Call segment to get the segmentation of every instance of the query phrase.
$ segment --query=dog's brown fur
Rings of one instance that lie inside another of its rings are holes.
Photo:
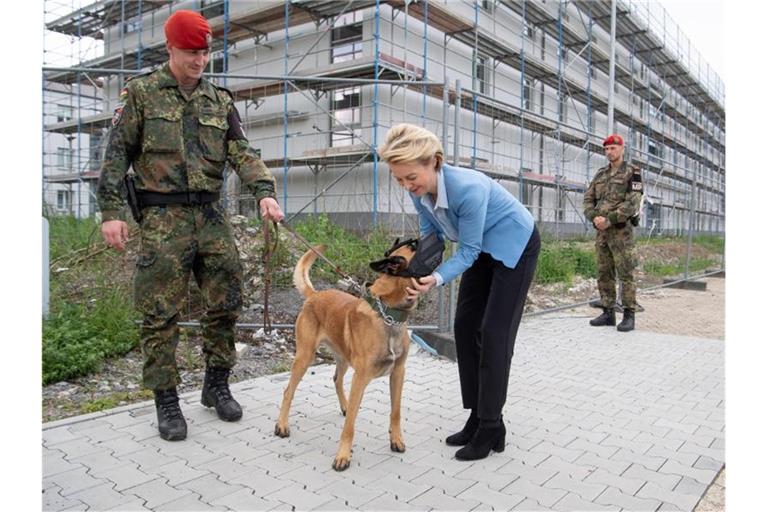
[[[390,428],[390,449],[397,452],[405,452],[405,446],[400,425],[400,412],[402,391],[409,340],[406,324],[387,325],[379,313],[363,300],[336,289],[316,291],[309,279],[309,269],[318,256],[312,251],[307,251],[300,259],[294,270],[294,284],[306,300],[296,322],[296,351],[289,382],[284,392],[280,413],[274,433],[281,437],[289,436],[288,418],[290,406],[296,389],[305,372],[315,358],[316,350],[323,342],[335,353],[336,369],[333,378],[342,413],[346,416],[337,453],[333,462],[333,468],[340,472],[350,466],[355,421],[365,388],[372,379],[389,374],[391,403]],[[410,282],[408,278],[381,274],[369,288],[369,293],[389,307],[400,309],[412,309],[416,303],[408,300],[406,290]],[[343,388],[343,377],[350,365],[354,370],[348,401]],[[410,247],[404,245],[391,254],[405,258],[406,267],[414,253]],[[322,252],[324,246],[316,246],[315,250]]]

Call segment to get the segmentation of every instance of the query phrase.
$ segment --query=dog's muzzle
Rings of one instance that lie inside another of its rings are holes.
[[[390,249],[385,252],[385,259],[370,263],[370,267],[375,271],[398,277],[414,277],[418,278],[430,275],[441,263],[445,245],[444,241],[438,237],[435,232],[422,239],[410,239],[400,242],[398,237]],[[390,256],[394,251],[407,245],[415,252],[409,264],[403,256]]]

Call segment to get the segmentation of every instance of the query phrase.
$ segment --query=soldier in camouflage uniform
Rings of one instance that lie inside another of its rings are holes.
[[[159,69],[127,81],[114,114],[96,195],[102,215],[102,234],[108,245],[123,251],[129,230],[125,220],[124,179],[129,167],[133,168],[140,215],[140,248],[134,276],[134,301],[142,315],[141,346],[144,358],[143,384],[154,392],[161,438],[176,441],[186,437],[186,423],[179,407],[176,386],[181,382],[174,357],[179,335],[177,320],[186,296],[190,272],[194,275],[207,309],[201,321],[206,365],[202,404],[215,407],[218,416],[225,421],[237,421],[243,412],[228,388],[229,372],[235,363],[234,328],[242,303],[242,269],[233,235],[224,210],[218,200],[225,165],[228,161],[256,198],[264,220],[281,221],[284,215],[275,199],[275,179],[247,142],[231,93],[201,77],[208,62],[211,30],[207,20],[194,11],[178,10],[166,22],[165,29],[170,60]]]
[[[599,169],[584,195],[583,205],[585,216],[597,230],[596,244],[598,275],[598,285],[603,313],[589,323],[594,326],[616,325],[615,311],[616,299],[616,273],[622,285],[621,297],[623,308],[623,318],[617,329],[624,332],[634,330],[634,317],[636,309],[636,289],[633,276],[633,271],[635,267],[633,229],[637,222],[643,193],[641,172],[639,168],[624,161],[624,140],[618,135],[611,135],[604,140],[603,144],[609,164]]]

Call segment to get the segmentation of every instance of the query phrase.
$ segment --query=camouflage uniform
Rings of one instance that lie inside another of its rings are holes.
[[[639,214],[642,197],[642,179],[640,169],[636,166],[623,162],[617,171],[612,170],[610,164],[599,169],[584,195],[583,205],[586,218],[592,223],[597,216],[606,217],[612,225],[604,231],[597,230],[596,242],[598,285],[602,306],[607,309],[614,308],[616,301],[616,273],[622,284],[622,304],[625,309],[636,312],[636,289],[633,276],[633,271],[635,267],[633,229],[630,219]]]
[[[181,192],[220,192],[226,162],[230,164],[257,199],[275,196],[275,180],[258,156],[249,146],[230,92],[202,78],[195,90],[185,99],[167,63],[159,69],[129,81],[121,92],[119,105],[115,110],[97,190],[97,197],[103,220],[125,220],[124,177],[129,167],[133,167],[138,192],[176,193]],[[206,312],[201,321],[204,339],[203,349],[208,366],[230,368],[235,364],[234,327],[242,302],[242,269],[232,232],[223,208],[218,202],[203,204],[144,207],[140,230],[140,248],[134,276],[134,301],[144,318],[141,330],[141,346],[144,357],[143,382],[146,387],[155,390],[171,389],[181,382],[174,357],[179,335],[177,320],[186,295],[190,271],[201,290]]]

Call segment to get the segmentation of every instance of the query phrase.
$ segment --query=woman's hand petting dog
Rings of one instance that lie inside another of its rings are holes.
[[[411,287],[407,287],[406,290],[409,301],[415,300],[420,294],[424,294],[436,286],[436,278],[431,275],[419,278],[411,278]]]

